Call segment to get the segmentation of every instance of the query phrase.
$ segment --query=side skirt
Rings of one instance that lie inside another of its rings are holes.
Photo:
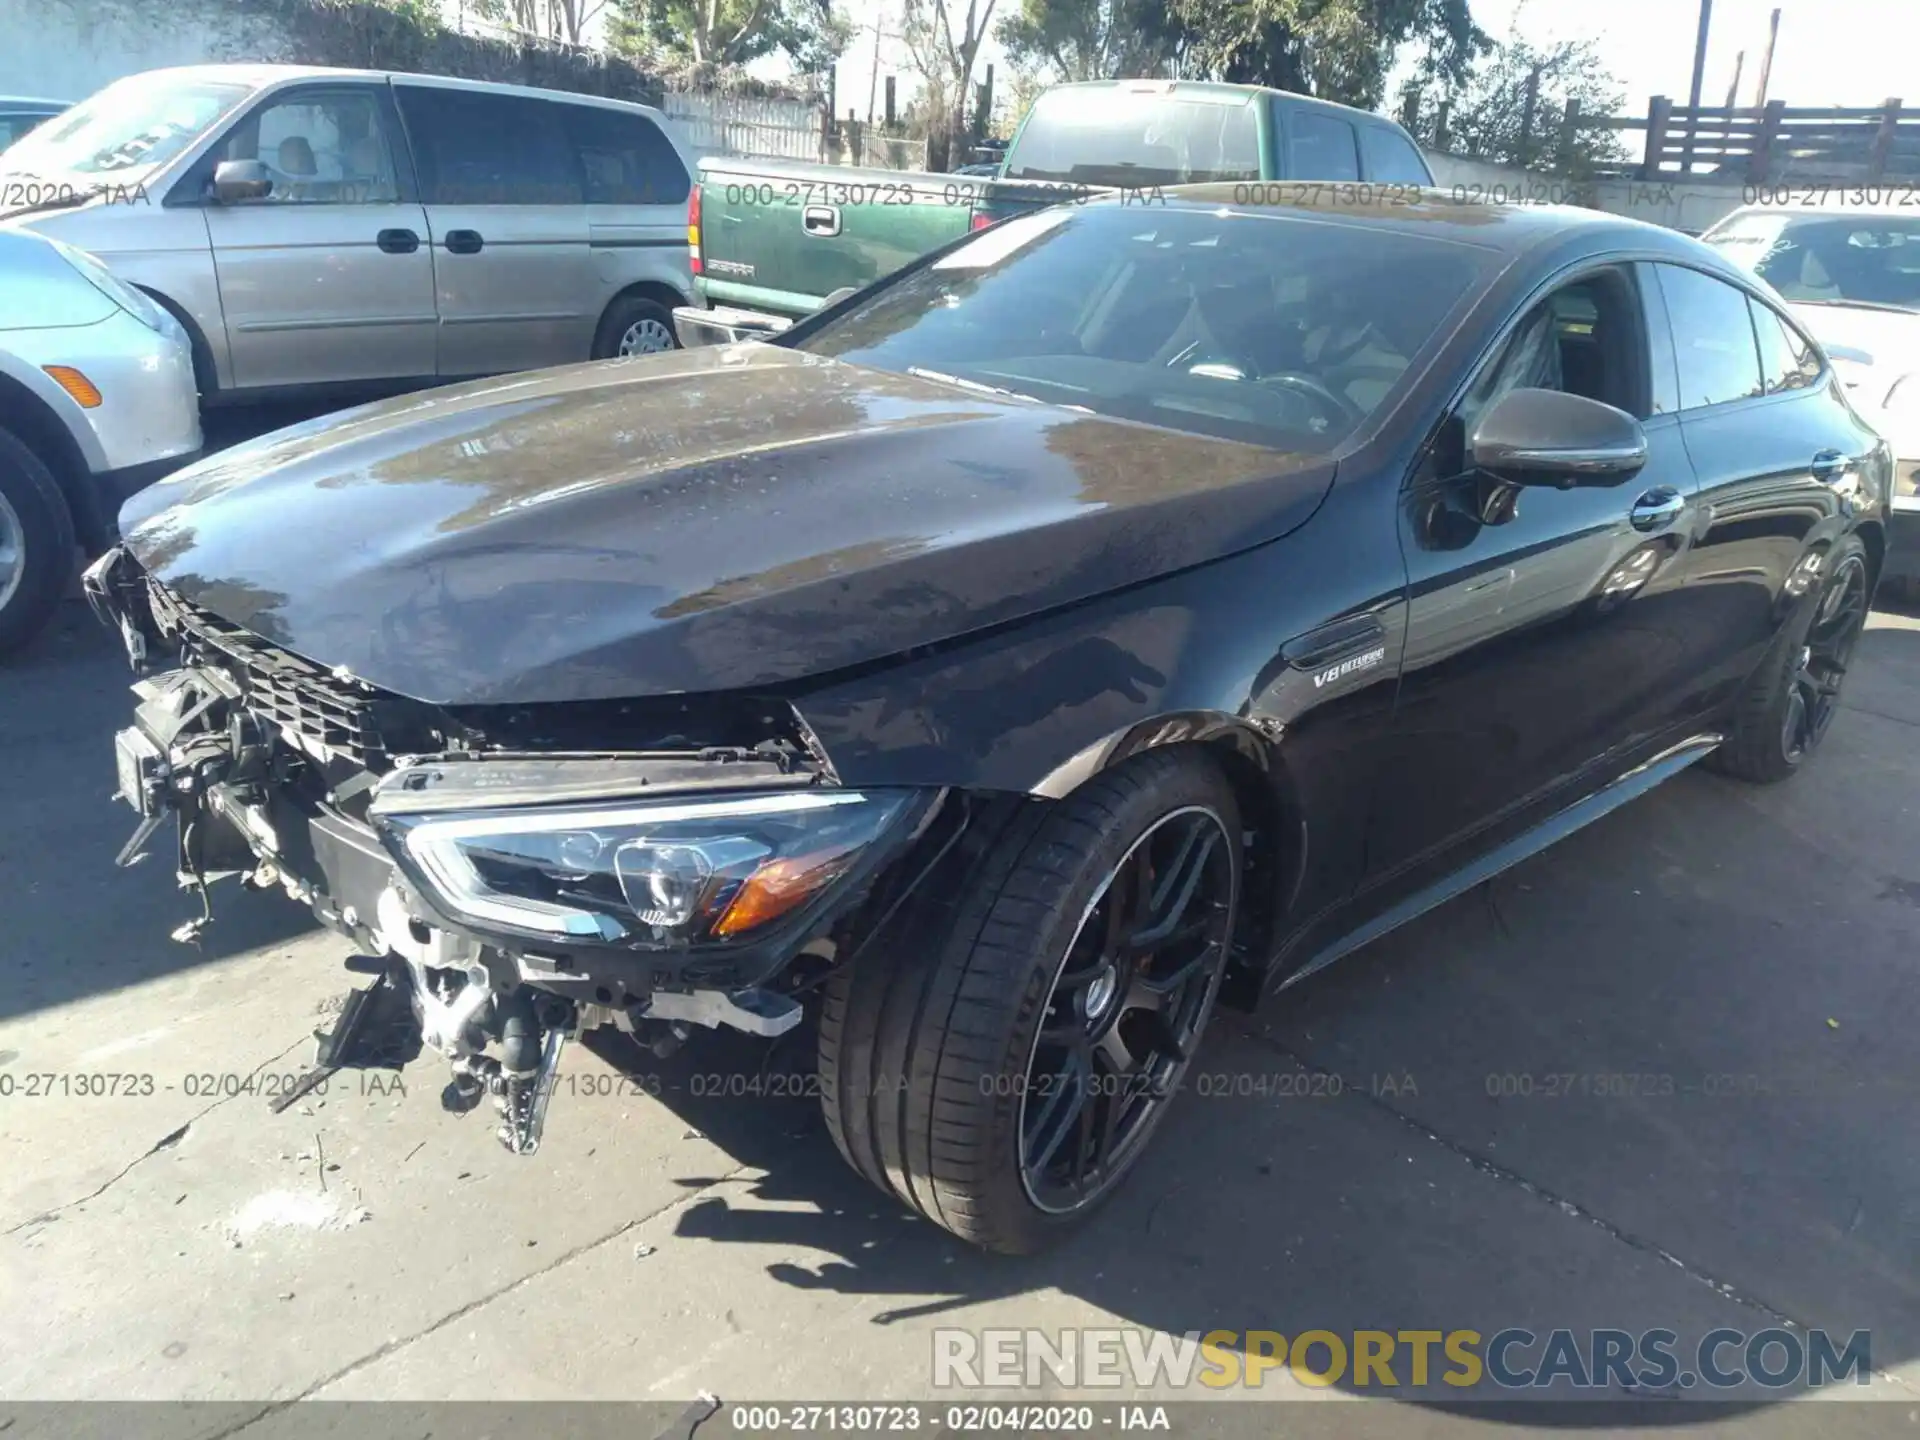
[[[1604,788],[1564,808],[1522,834],[1479,857],[1323,948],[1305,965],[1273,988],[1282,991],[1365,945],[1371,943],[1451,899],[1492,878],[1645,793],[1708,755],[1725,737],[1714,733],[1694,736],[1663,751],[1625,773]]]

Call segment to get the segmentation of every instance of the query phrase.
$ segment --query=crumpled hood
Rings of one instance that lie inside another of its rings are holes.
[[[436,390],[311,421],[212,457],[133,497],[120,517],[129,548],[146,569],[187,600],[307,657],[393,692],[443,704],[605,699],[774,685],[877,660],[1175,571],[1284,534],[1310,516],[1332,480],[1332,461],[993,397],[766,345],[739,345],[569,367]]]

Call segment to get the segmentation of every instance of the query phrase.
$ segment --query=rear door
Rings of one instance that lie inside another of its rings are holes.
[[[1839,381],[1823,366],[1815,346],[1772,304],[1717,275],[1672,264],[1653,265],[1669,316],[1676,358],[1682,430],[1701,482],[1701,534],[1687,563],[1687,584],[1703,596],[1712,596],[1716,618],[1713,647],[1703,657],[1697,680],[1704,704],[1729,701],[1756,670],[1791,606],[1789,592],[1804,576],[1795,573],[1810,549],[1844,528],[1851,496],[1878,440],[1840,398]]]
[[[418,167],[434,255],[439,323],[437,370],[444,377],[485,374],[581,361],[589,358],[602,295],[589,252],[589,232],[580,159],[567,136],[564,105],[500,90],[409,80],[394,86]]]
[[[221,160],[260,160],[274,185],[266,199],[204,206],[236,389],[429,376],[435,372],[435,312],[432,258],[426,245],[426,217],[410,185],[388,88],[382,84],[326,82],[275,90],[241,116],[201,162],[208,177]]]
[[[649,281],[670,288],[682,303],[689,297],[687,214],[690,174],[679,153],[652,117],[635,108],[573,104],[562,107],[568,138],[581,167],[588,221],[588,242],[598,291],[590,308],[599,316],[615,295],[633,284]]]

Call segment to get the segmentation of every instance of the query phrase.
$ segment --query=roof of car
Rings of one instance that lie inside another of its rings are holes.
[[[1920,221],[1920,209],[1916,209],[1912,192],[1888,186],[1883,189],[1832,187],[1829,191],[1816,186],[1805,192],[1796,192],[1791,204],[1747,204],[1729,213],[1708,230],[1709,234],[1734,221],[1758,216],[1775,217],[1785,220],[1855,217],[1890,218],[1905,217]],[[1873,196],[1856,201],[1848,196]]]
[[[256,88],[295,79],[377,81],[392,80],[580,103],[653,110],[641,102],[591,94],[411,72],[332,67],[240,62],[160,68],[124,78],[146,79],[164,77],[186,81],[229,82]]]
[[[1232,82],[1185,80],[1119,79],[1059,83],[1049,89],[1125,89],[1151,93],[1220,98],[1240,97],[1248,99],[1263,95],[1279,96],[1294,105],[1340,113],[1344,116],[1358,115],[1382,125],[1397,129],[1402,128],[1389,117],[1355,107],[1266,86]]]
[[[1247,181],[1121,191],[1094,199],[1094,203],[1141,206],[1162,203],[1192,208],[1222,207],[1249,212],[1280,212],[1326,219],[1358,219],[1515,255],[1582,234],[1610,248],[1651,251],[1708,268],[1739,273],[1720,252],[1674,230],[1614,214],[1574,206],[1462,202],[1445,188],[1359,182]]]
[[[44,110],[51,114],[70,108],[72,102],[42,97],[27,97],[0,95],[0,110],[18,111],[27,110]]]

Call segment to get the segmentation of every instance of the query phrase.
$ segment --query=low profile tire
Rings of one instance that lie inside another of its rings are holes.
[[[1818,582],[1783,629],[1737,706],[1729,737],[1709,759],[1714,769],[1754,783],[1774,783],[1793,775],[1821,743],[1837,711],[1840,692],[1867,617],[1872,588],[1870,565],[1862,542],[1849,535],[1826,554]]]
[[[877,944],[828,982],[820,1028],[821,1093],[829,1129],[845,1158],[868,1179],[953,1234],[991,1250],[1018,1255],[1041,1249],[1084,1221],[1137,1163],[1177,1091],[1213,1007],[1229,948],[1241,870],[1241,833],[1232,787],[1204,753],[1178,749],[1137,757],[1052,806],[1035,805],[1000,836],[963,893],[943,902],[943,920],[887,947]]]
[[[9,432],[0,429],[0,656],[20,647],[40,631],[56,608],[73,571],[76,542],[73,520],[53,475],[31,449]]]
[[[662,352],[678,348],[679,343],[670,310],[655,301],[636,296],[626,296],[615,301],[604,316],[595,338],[593,358],[602,359]]]

